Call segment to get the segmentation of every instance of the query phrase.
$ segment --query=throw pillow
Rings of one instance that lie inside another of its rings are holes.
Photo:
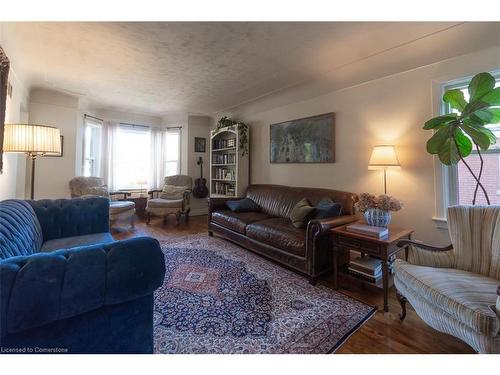
[[[234,212],[253,212],[260,211],[260,206],[255,202],[249,198],[243,198],[245,199],[237,200],[231,200],[226,202],[226,205]]]
[[[314,219],[323,219],[340,216],[342,213],[342,204],[334,202],[329,198],[324,198],[316,205],[316,209]]]
[[[305,197],[296,204],[292,210],[290,217],[293,226],[297,228],[303,228],[305,225],[307,220],[316,208],[311,206],[309,201]]]
[[[186,186],[164,185],[162,193],[161,192],[160,198],[170,200],[176,200],[183,199],[183,195],[185,191],[190,189]]]

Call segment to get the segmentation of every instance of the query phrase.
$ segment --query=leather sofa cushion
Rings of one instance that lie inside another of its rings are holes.
[[[298,256],[305,256],[305,241],[306,233],[305,229],[295,228],[289,219],[283,218],[271,218],[260,221],[247,225],[246,230],[247,237],[285,251]]]
[[[268,215],[258,212],[233,212],[229,210],[225,210],[223,211],[219,211],[212,213],[212,221],[213,221],[223,226],[243,234],[245,234],[247,225],[258,221],[268,219],[269,217]]]
[[[86,235],[69,237],[55,239],[47,241],[42,244],[40,251],[43,252],[50,252],[55,250],[64,249],[68,249],[83,246],[98,244],[106,244],[114,242],[113,238],[109,232],[103,233],[98,233]]]

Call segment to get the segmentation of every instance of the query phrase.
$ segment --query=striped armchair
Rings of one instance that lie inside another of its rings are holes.
[[[428,324],[437,330],[454,336],[464,341],[480,353],[500,353],[500,206],[456,206],[448,208],[448,223],[452,245],[440,249],[417,241],[406,240],[399,242],[400,246],[411,244],[408,261],[399,260],[395,261],[395,284],[399,301],[402,307],[401,320],[406,316],[405,304],[408,300],[419,316]]]

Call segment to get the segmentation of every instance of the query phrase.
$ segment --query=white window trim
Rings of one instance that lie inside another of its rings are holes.
[[[435,198],[436,212],[432,219],[438,229],[448,229],[447,216],[447,208],[457,204],[458,190],[457,182],[458,180],[458,165],[446,166],[442,164],[437,156],[434,156],[435,193]],[[445,88],[453,85],[462,83],[465,81],[470,81],[474,75],[466,75],[456,79],[444,81],[438,80],[432,82],[431,96],[433,117],[437,117],[446,113],[446,104],[442,100]],[[497,79],[500,77],[500,70],[491,70],[490,74],[494,75]]]

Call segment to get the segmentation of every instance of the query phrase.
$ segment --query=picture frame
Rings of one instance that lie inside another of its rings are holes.
[[[270,125],[270,163],[275,164],[281,164],[304,163],[308,164],[317,163],[335,163],[335,113],[331,112],[323,114],[278,123]]]
[[[64,155],[64,136],[62,135],[60,136],[61,144],[61,153],[46,153],[42,156],[47,157],[63,157]]]
[[[194,151],[196,152],[205,153],[206,151],[206,138],[200,137],[195,137],[194,147]]]

